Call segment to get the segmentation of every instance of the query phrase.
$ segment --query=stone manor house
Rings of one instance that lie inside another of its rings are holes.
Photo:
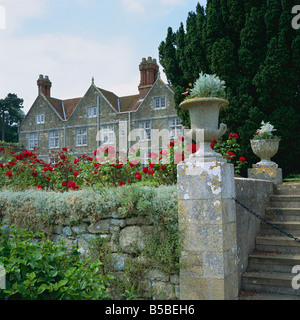
[[[64,147],[72,149],[72,155],[79,156],[83,154],[91,156],[98,147],[113,145],[118,151],[119,137],[124,135],[130,138],[127,146],[127,150],[138,142],[143,144],[141,148],[145,161],[151,150],[151,142],[153,129],[165,130],[171,140],[184,132],[180,120],[176,113],[172,88],[161,80],[159,72],[159,67],[155,59],[150,58],[143,58],[139,66],[140,74],[140,83],[138,87],[138,94],[120,97],[114,93],[96,86],[93,78],[92,83],[83,97],[62,100],[51,96],[51,88],[52,84],[48,76],[40,75],[37,81],[38,89],[38,95],[36,99],[19,128],[19,143],[25,149],[32,150],[37,147],[40,157],[48,161],[54,153]],[[133,137],[129,137],[132,130],[139,132]]]

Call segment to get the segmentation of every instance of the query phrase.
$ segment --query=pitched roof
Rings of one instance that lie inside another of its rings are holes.
[[[57,112],[59,115],[63,120],[67,120],[73,112],[81,100],[83,98],[76,98],[63,100],[54,98],[52,97],[45,97]]]
[[[139,94],[135,95],[134,95],[122,97],[120,99],[120,112],[122,112],[135,111],[141,103],[142,101],[139,100]]]
[[[140,105],[141,101],[139,101],[139,94],[121,97],[119,97],[112,92],[105,90],[101,88],[98,88],[98,89],[108,101],[117,112],[122,112],[135,111],[139,105]]]

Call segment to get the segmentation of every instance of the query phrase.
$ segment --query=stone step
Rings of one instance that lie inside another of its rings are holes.
[[[294,182],[290,182],[292,183],[285,183],[277,185],[274,186],[274,193],[277,195],[300,195],[300,183]]]
[[[300,296],[300,290],[293,289],[292,284],[292,280],[295,276],[295,274],[291,273],[278,272],[264,271],[250,270],[245,272],[242,276],[242,280],[241,287],[242,290],[253,290],[262,293],[280,294],[285,295]]]
[[[300,195],[272,195],[269,197],[270,205],[269,207],[278,208],[300,208]]]
[[[300,239],[300,221],[268,221],[270,222],[277,227],[299,239]],[[263,222],[261,224],[261,232],[259,232],[263,235],[277,235],[277,236],[281,235],[285,235],[279,231],[268,224]]]
[[[280,294],[262,293],[257,291],[249,290],[241,290],[238,298],[240,300],[286,300],[300,300],[300,296],[286,295]]]
[[[270,207],[266,209],[266,214],[265,218],[268,219],[272,220],[291,221],[300,221],[300,208],[272,208]]]
[[[296,265],[300,265],[300,255],[285,254],[281,253],[274,252],[260,251],[256,250],[256,251],[252,253],[249,257],[249,269],[263,271],[272,271],[277,272],[292,273],[292,268]]]
[[[261,235],[256,237],[256,249],[262,251],[274,252],[290,254],[300,254],[300,243],[291,238],[284,236],[273,236],[275,235],[263,236]]]

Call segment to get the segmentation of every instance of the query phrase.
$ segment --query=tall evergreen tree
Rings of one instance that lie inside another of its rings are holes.
[[[291,26],[291,10],[296,0],[207,0],[206,9],[197,4],[195,13],[190,12],[187,18],[185,31],[182,23],[177,33],[168,32],[166,40],[159,48],[161,64],[175,91],[175,101],[179,115],[185,125],[189,124],[187,115],[178,108],[179,103],[183,100],[182,94],[189,82],[194,82],[201,71],[216,74],[226,82],[228,99],[231,104],[220,112],[220,120],[228,125],[230,131],[235,131],[240,135],[242,147],[250,163],[259,161],[251,150],[249,141],[260,124],[262,120],[269,121],[274,124],[282,138],[278,154],[274,159],[283,169],[284,174],[294,171],[300,172],[300,146],[295,142],[299,140],[300,108],[300,30],[294,30]],[[168,50],[171,38],[172,45]]]
[[[0,100],[0,107],[1,129],[1,140],[8,142],[18,142],[18,125],[24,118],[24,113],[21,109],[23,108],[23,99],[18,98],[16,94],[9,93],[5,98]]]

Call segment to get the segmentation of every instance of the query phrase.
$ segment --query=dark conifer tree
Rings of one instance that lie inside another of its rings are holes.
[[[184,125],[189,125],[189,117],[177,107],[183,99],[182,93],[186,90],[188,83],[193,83],[201,72],[216,74],[226,82],[228,99],[231,104],[220,112],[220,121],[226,123],[230,131],[235,131],[240,135],[242,148],[250,164],[259,161],[252,151],[249,142],[262,120],[271,122],[278,129],[277,133],[282,137],[279,152],[274,159],[283,170],[284,174],[292,172],[300,172],[300,147],[298,143],[300,136],[300,30],[294,30],[291,25],[292,16],[291,12],[296,0],[207,0],[206,10],[198,3],[195,11],[188,14],[185,32],[183,23],[175,34],[168,29],[167,39],[159,46],[160,61],[169,80],[175,91],[175,101],[179,115],[182,119]]]

